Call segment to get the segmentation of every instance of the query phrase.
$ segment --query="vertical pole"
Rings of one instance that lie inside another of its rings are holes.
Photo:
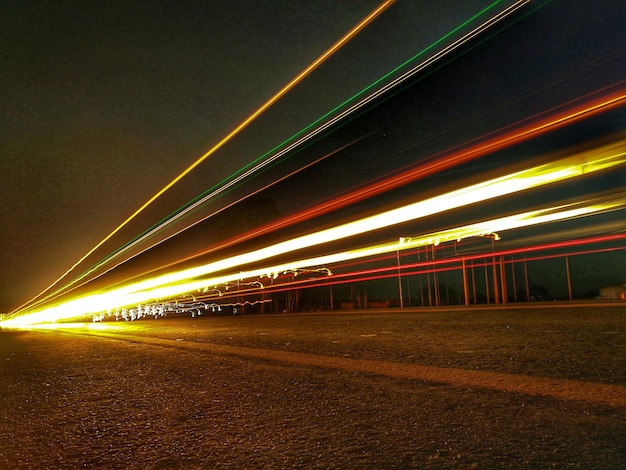
[[[508,298],[507,291],[506,274],[504,262],[504,255],[500,256],[500,267],[501,287],[502,291],[501,296],[502,303],[504,306],[507,302]]]
[[[469,293],[468,288],[468,283],[465,258],[462,258],[462,265],[463,283],[464,297],[464,301],[466,306],[469,305],[470,301]]]
[[[499,289],[497,276],[497,272],[495,252],[495,243],[492,237],[492,261],[493,281],[494,303],[499,305]]]
[[[404,308],[403,301],[403,293],[401,277],[401,272],[400,261],[399,250],[397,250],[397,259],[398,279],[399,299],[400,308]]]
[[[419,289],[420,301],[422,308],[424,305],[423,290],[422,279],[422,275],[418,273],[419,285]],[[418,261],[418,262],[422,261],[420,259],[420,248],[418,247],[417,255]]]
[[[434,291],[435,297],[435,306],[438,307],[440,302],[439,295],[440,297],[438,282],[436,269],[434,261],[435,261],[435,246],[433,243],[432,248],[433,272]]]
[[[476,283],[475,274],[474,261],[472,261],[471,273],[472,281],[473,302],[475,305],[477,302],[477,298]]]
[[[278,298],[279,296],[275,294],[274,294],[272,298],[273,299],[272,306],[272,311],[277,312],[278,312],[278,302],[279,302]],[[274,276],[270,276],[270,283],[272,287],[274,284]]]
[[[490,304],[490,296],[489,283],[487,271],[487,267],[488,263],[487,258],[485,258],[484,267],[484,276],[485,280],[486,294],[487,304]]]
[[[571,302],[573,298],[572,293],[571,280],[570,275],[570,271],[568,257],[566,254],[565,258],[566,270],[567,279],[568,293],[569,299]]]
[[[330,309],[331,311],[334,310],[334,306],[333,291],[332,284],[330,287]]]
[[[527,263],[525,258],[523,263],[524,269],[524,274],[525,284],[526,298],[527,302],[530,302],[530,295],[529,282],[527,268]]]
[[[408,307],[411,307],[411,291],[410,276],[407,276],[406,282],[407,284],[407,303]]]
[[[517,292],[516,281],[515,264],[512,256],[511,269],[512,278],[513,294],[513,298],[516,303],[517,301]]]
[[[432,302],[431,283],[431,278],[430,273],[427,272],[427,281],[428,297],[429,307],[432,307]],[[426,258],[426,262],[428,259],[428,246],[426,246],[425,248]]]

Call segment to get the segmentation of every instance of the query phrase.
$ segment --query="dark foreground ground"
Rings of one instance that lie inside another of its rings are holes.
[[[102,330],[0,331],[0,468],[342,468],[551,468],[626,469],[626,306],[613,306],[491,310],[402,312],[167,319],[104,324],[115,328]]]

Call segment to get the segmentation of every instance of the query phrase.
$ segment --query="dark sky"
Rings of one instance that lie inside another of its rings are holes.
[[[0,311],[11,310],[47,286],[149,198],[207,150],[376,7],[379,1],[233,1],[223,2],[168,1],[110,2],[58,1],[11,1],[0,5],[0,136]],[[601,2],[555,0],[532,12],[545,2],[534,2],[504,24],[510,27],[495,35],[496,27],[450,60],[415,78],[410,88],[392,97],[300,153],[207,207],[208,212],[356,138],[362,142],[265,194],[283,215],[467,140],[626,79],[626,4],[617,0]],[[416,54],[494,1],[422,1],[400,0],[261,118],[172,189],[101,252],[103,256],[276,145]],[[500,162],[555,149],[626,128],[623,111],[498,157]],[[202,246],[202,232],[210,239],[213,226],[205,223],[177,247],[173,240],[167,247],[178,255]],[[626,187],[623,171],[609,177],[614,188]],[[514,2],[502,2],[493,9],[501,9]]]

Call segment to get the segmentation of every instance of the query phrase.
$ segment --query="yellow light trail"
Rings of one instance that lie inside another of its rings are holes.
[[[618,142],[549,163],[496,178],[365,218],[288,240],[256,250],[188,269],[169,273],[106,292],[90,295],[35,312],[18,316],[4,322],[4,324],[15,324],[57,321],[129,305],[138,304],[150,299],[169,298],[207,284],[206,280],[189,281],[214,273],[230,270],[284,254],[376,230],[453,209],[584,175],[626,163],[626,139]],[[337,258],[315,258],[309,265],[339,262]],[[231,274],[232,280],[250,277],[249,273]],[[473,230],[489,232],[504,228],[480,227]],[[357,249],[366,257],[378,253],[374,252],[368,254]],[[265,268],[254,272],[260,273],[274,268]],[[285,264],[291,269],[302,267]],[[467,236],[461,233],[454,238]]]
[[[195,267],[159,276],[116,289],[120,295],[196,277],[252,263],[301,249],[335,241],[435,214],[494,198],[560,181],[614,166],[625,162],[626,145],[624,141],[594,151],[590,154],[584,153],[557,161],[490,180],[358,220],[288,240],[256,250]]]
[[[601,212],[626,207],[626,197],[612,201],[584,206],[577,204],[569,204],[531,211],[450,229],[424,234],[409,238],[402,238],[397,241],[300,260],[212,277],[200,279],[128,293],[121,295],[117,292],[94,295],[72,301],[32,314],[11,319],[0,323],[3,327],[22,328],[37,324],[48,323],[85,316],[90,313],[108,311],[121,307],[136,305],[160,299],[169,299],[210,286],[223,284],[239,280],[260,277],[311,266],[330,265],[341,262],[371,257],[383,254],[472,237],[476,237],[495,232],[503,232],[508,230],[592,215]]]
[[[41,292],[13,311],[19,313],[23,307],[31,303],[56,285],[86,259],[141,213],[156,200],[193,170],[227,143],[276,102],[285,95],[319,66],[393,4],[396,0],[386,0],[362,20],[347,33],[268,100],[197,160],[160,190],[92,248],[55,281]]]
[[[426,246],[473,237],[478,237],[497,232],[502,232],[514,229],[592,215],[596,213],[626,207],[626,197],[615,201],[578,207],[574,204],[553,207],[531,211],[460,227],[420,235],[408,238],[402,238],[392,243],[388,243],[311,258],[299,260],[272,266],[234,273],[217,277],[198,280],[185,284],[186,292],[194,291],[203,287],[262,276],[270,276],[275,273],[285,272],[312,266],[327,266],[337,263]],[[151,295],[162,293],[157,289],[151,292]]]

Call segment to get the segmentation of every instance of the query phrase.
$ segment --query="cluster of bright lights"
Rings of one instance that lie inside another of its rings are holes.
[[[193,302],[189,303],[174,301],[172,302],[157,302],[144,305],[140,304],[134,307],[126,308],[118,308],[104,312],[100,312],[92,315],[93,322],[108,320],[113,320],[118,321],[122,320],[127,321],[133,321],[145,318],[152,318],[156,319],[165,317],[171,313],[178,314],[187,313],[192,317],[201,316],[204,311],[210,310],[213,312],[219,312],[222,308],[219,304],[212,302]]]
[[[626,141],[621,141],[594,150],[487,181],[355,221],[285,241],[256,250],[188,269],[169,273],[105,292],[90,295],[37,311],[17,316],[3,322],[2,326],[18,326],[37,323],[53,322],[82,317],[86,315],[168,299],[211,286],[261,277],[273,273],[291,271],[295,272],[308,266],[326,266],[350,259],[367,257],[401,249],[407,249],[422,245],[435,244],[448,240],[467,238],[529,225],[582,216],[620,206],[623,201],[586,207],[558,208],[531,212],[435,233],[415,239],[403,239],[392,244],[381,245],[276,265],[225,274],[219,274],[288,253],[365,233],[456,208],[576,177],[623,164],[626,160]]]

